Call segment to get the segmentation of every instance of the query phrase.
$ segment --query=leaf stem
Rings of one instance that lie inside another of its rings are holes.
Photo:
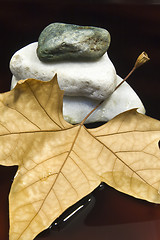
[[[114,91],[116,91],[130,76],[135,70],[146,62],[150,60],[150,59],[147,54],[146,52],[142,52],[138,57],[132,69],[129,73],[116,87]],[[95,106],[81,122],[80,125],[82,126],[92,113],[107,99],[103,100]]]
[[[129,73],[123,80],[120,84],[119,82],[119,86],[118,84],[117,86],[114,91],[115,91],[125,82],[136,69],[145,63],[150,60],[150,59],[147,54],[146,52],[142,52],[138,57],[132,69]]]
[[[85,123],[86,119],[88,119],[91,114],[105,101],[103,100],[95,106],[87,115],[81,122],[80,124],[81,126]]]
[[[135,71],[136,67],[134,66],[127,76],[123,79],[124,80],[120,82],[116,87],[114,91],[115,91],[128,79],[131,74]]]

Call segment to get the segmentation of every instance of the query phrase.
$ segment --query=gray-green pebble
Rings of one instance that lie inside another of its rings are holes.
[[[68,60],[72,61],[73,60],[95,60],[101,57],[107,50],[110,44],[110,36],[109,32],[105,29],[96,27],[86,26],[80,26],[71,24],[57,23],[52,23],[45,28],[41,33],[39,37],[38,42],[37,54],[40,60],[44,62],[50,62]]]

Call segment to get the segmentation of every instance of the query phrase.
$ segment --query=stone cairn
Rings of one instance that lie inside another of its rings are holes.
[[[21,49],[14,54],[10,62],[10,68],[13,75],[12,79],[11,88],[13,88],[19,80],[29,78],[34,78],[45,81],[52,79],[55,74],[57,74],[59,84],[61,89],[64,90],[63,109],[63,115],[65,120],[73,124],[81,122],[86,115],[101,101],[104,101],[102,105],[87,119],[87,122],[96,122],[107,121],[122,112],[137,107],[139,112],[143,113],[145,112],[143,104],[137,95],[127,83],[123,83],[114,93],[115,88],[122,80],[116,73],[115,67],[110,60],[107,53],[110,43],[110,34],[106,29],[95,27],[72,25],[74,24],[56,23],[52,23],[43,30],[40,35],[38,41],[30,44]]]

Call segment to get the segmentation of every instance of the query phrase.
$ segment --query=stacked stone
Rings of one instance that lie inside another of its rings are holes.
[[[91,61],[96,60],[104,55],[108,49],[110,44],[110,35],[108,31],[104,29],[95,27],[81,26],[69,24],[59,23],[53,23],[46,27],[42,32],[39,37],[38,44],[37,54],[40,60],[46,62],[65,61],[63,60],[76,61]]]
[[[32,43],[16,52],[12,58],[10,64],[10,68],[13,75],[12,82],[12,89],[19,79],[34,78],[45,81],[52,79],[55,74],[57,74],[59,84],[61,89],[64,90],[63,111],[63,115],[66,120],[72,124],[81,122],[86,115],[99,103],[97,102],[104,100],[102,106],[93,114],[87,120],[87,122],[107,121],[123,111],[133,108],[138,108],[141,113],[145,112],[143,105],[137,95],[127,83],[122,84],[114,93],[114,90],[117,85],[122,79],[117,75],[114,67],[108,56],[107,51],[110,44],[110,35],[108,31],[102,28],[81,26],[71,24],[57,23],[53,23],[46,27],[39,36],[38,42]]]

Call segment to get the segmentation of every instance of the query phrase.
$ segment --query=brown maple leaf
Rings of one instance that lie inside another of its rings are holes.
[[[60,90],[55,76],[51,81],[46,82],[30,79],[18,83],[16,87],[11,91],[0,95],[0,164],[8,166],[18,165],[18,169],[12,185],[9,197],[10,233],[10,240],[30,240],[35,238],[38,233],[49,227],[54,220],[63,213],[66,209],[91,192],[102,182],[104,182],[118,190],[140,199],[144,199],[151,202],[160,203],[160,151],[158,146],[160,138],[160,121],[151,118],[141,114],[137,113],[136,109],[128,111],[119,115],[107,123],[100,127],[93,129],[87,129],[82,123],[75,125],[71,125],[64,120],[62,114],[63,92]]]

